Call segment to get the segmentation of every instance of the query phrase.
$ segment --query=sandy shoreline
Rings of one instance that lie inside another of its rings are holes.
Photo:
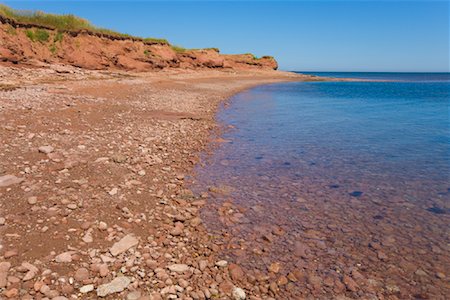
[[[103,296],[112,299],[164,299],[168,298],[199,299],[214,297],[221,299],[240,299],[244,290],[248,299],[276,299],[276,291],[271,290],[269,280],[257,283],[263,288],[254,289],[254,282],[239,266],[221,260],[219,254],[222,242],[209,237],[197,212],[208,199],[196,198],[184,185],[184,178],[198,161],[200,152],[208,145],[211,131],[217,126],[214,116],[219,104],[235,93],[260,84],[304,80],[309,77],[274,71],[197,71],[175,70],[135,74],[116,72],[86,71],[68,67],[53,66],[45,69],[22,69],[0,66],[0,134],[2,142],[0,146],[0,229],[1,233],[0,266],[0,289],[2,297],[22,299],[91,299]]]

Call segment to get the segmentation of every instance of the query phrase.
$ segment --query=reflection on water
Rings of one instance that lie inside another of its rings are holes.
[[[193,189],[200,193],[211,186],[208,206],[203,211],[203,217],[210,232],[226,236],[227,244],[223,255],[243,266],[252,274],[267,273],[271,264],[280,263],[280,272],[269,272],[269,277],[277,286],[277,295],[291,300],[302,296],[327,297],[344,294],[355,297],[376,297],[445,299],[445,293],[450,294],[448,283],[450,230],[450,184],[449,83],[441,82],[317,82],[276,84],[259,87],[235,96],[228,107],[220,111],[218,118],[226,128],[222,138],[228,141],[219,145],[212,155],[205,158],[205,164],[197,168]]]

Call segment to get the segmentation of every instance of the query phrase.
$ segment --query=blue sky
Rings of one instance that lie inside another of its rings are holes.
[[[431,71],[449,72],[449,1],[434,1],[430,0],[416,1],[355,1],[233,1],[85,1],[81,0],[49,1],[0,1],[16,9],[37,9],[53,13],[72,13],[88,19],[96,25],[139,36],[160,37],[167,39],[174,44],[189,48],[212,47],[219,47],[222,53],[242,53],[249,52],[259,55],[274,55],[278,61],[281,69],[287,70],[320,71]]]

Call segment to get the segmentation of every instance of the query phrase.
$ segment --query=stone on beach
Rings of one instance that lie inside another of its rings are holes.
[[[131,282],[131,278],[124,276],[119,276],[121,277],[117,277],[110,282],[99,286],[97,289],[97,296],[101,297],[105,297],[108,295],[116,293],[121,292],[126,289]]]
[[[7,262],[0,262],[0,288],[2,288],[6,287],[8,281],[7,280],[8,272],[11,267],[11,263]]]
[[[46,154],[52,153],[54,150],[54,148],[52,146],[48,145],[44,146],[42,146],[38,148],[39,152]]]
[[[127,251],[131,248],[135,246],[139,243],[138,239],[132,234],[128,234],[119,241],[114,244],[113,245],[110,249],[110,253],[114,256],[116,256]]]
[[[23,178],[19,178],[13,175],[3,175],[5,176],[0,176],[0,187],[6,187],[17,184],[21,183],[24,179]]]
[[[68,263],[72,261],[72,253],[70,252],[64,252],[55,257],[55,261],[58,263]]]
[[[168,265],[168,269],[173,272],[179,273],[183,273],[189,270],[189,266],[185,264],[174,264],[169,266]]]
[[[90,292],[94,290],[94,285],[92,284],[87,285],[83,286],[79,289],[80,293],[85,294]]]
[[[237,300],[245,300],[246,298],[246,294],[244,290],[238,287],[234,287],[232,293],[234,299]]]

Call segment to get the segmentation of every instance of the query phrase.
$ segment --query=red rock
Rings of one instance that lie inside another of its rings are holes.
[[[286,285],[288,282],[288,280],[285,276],[281,276],[277,281],[277,285],[280,286]]]
[[[81,268],[77,269],[74,275],[75,280],[80,281],[78,282],[83,282],[83,281],[88,279],[89,277],[89,270],[85,268]]]
[[[219,290],[224,293],[226,294],[230,294],[232,291],[234,286],[231,282],[227,281],[223,281],[219,286]]]
[[[2,288],[6,287],[7,283],[7,278],[8,272],[11,266],[12,265],[8,262],[1,262],[0,265],[0,288]]]
[[[3,292],[3,295],[8,298],[10,298],[17,297],[19,292],[17,288],[13,288],[9,290]]]
[[[268,272],[277,273],[279,272],[281,267],[280,264],[276,262],[277,263],[273,263],[269,266],[268,270],[270,271]]]
[[[240,266],[236,264],[230,264],[229,267],[228,267],[231,279],[235,281],[239,281],[243,279],[245,275],[244,272]]]
[[[15,249],[13,250],[9,250],[4,253],[5,260],[6,259],[7,259],[18,255],[18,251]]]
[[[355,281],[350,277],[346,275],[344,275],[343,278],[343,282],[349,291],[356,292],[358,289],[359,288]]]

